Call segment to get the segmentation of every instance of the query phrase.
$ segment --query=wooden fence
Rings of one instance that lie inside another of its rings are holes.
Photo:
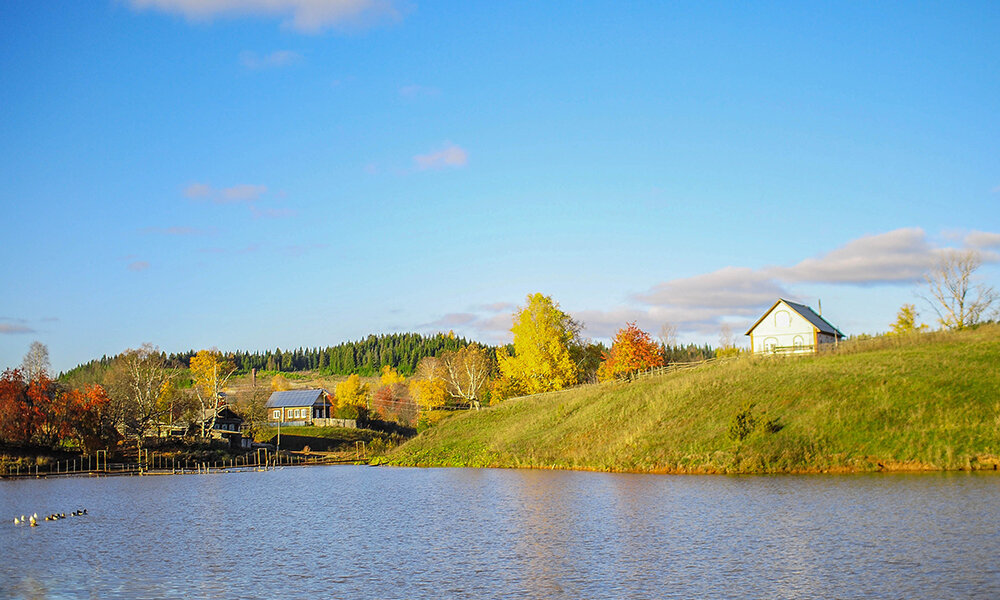
[[[353,464],[366,461],[367,449],[362,441],[354,453],[329,455],[283,452],[277,453],[262,448],[242,456],[216,461],[199,461],[149,453],[144,453],[143,460],[134,462],[108,462],[107,456],[101,452],[95,455],[77,458],[24,466],[19,463],[7,466],[7,472],[0,474],[0,478],[41,478],[71,476],[99,476],[197,474],[269,470],[279,467],[342,464]]]
[[[558,390],[514,397],[508,400],[515,400],[527,398],[533,398],[564,393],[569,391],[592,388],[597,388],[617,383],[628,383],[666,375],[674,372],[688,370],[703,367],[713,363],[719,363],[735,360],[739,357],[726,357],[724,358],[711,358],[693,362],[672,363],[667,365],[633,373],[611,380],[602,382],[581,384]]]

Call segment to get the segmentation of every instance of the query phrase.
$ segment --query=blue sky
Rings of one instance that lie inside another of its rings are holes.
[[[449,330],[490,343],[509,337],[510,313],[529,293],[543,292],[585,323],[587,336],[605,340],[628,319],[655,333],[664,321],[678,325],[681,341],[716,343],[723,322],[739,333],[779,296],[823,306],[824,315],[848,334],[885,330],[902,303],[916,303],[928,322],[934,315],[917,297],[920,275],[943,248],[977,248],[984,258],[981,281],[1000,285],[1000,4],[982,3],[855,3],[397,2],[390,0],[113,0],[105,2],[6,2],[0,5],[0,201],[5,219],[0,254],[0,366],[17,366],[33,339],[47,343],[56,371],[150,341],[168,351],[217,347],[224,350],[331,345],[377,332]]]

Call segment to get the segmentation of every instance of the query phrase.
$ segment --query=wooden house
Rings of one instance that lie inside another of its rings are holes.
[[[332,405],[329,392],[323,389],[306,389],[304,390],[297,390],[273,392],[267,401],[265,405],[269,422],[273,424],[302,425],[309,424],[318,419],[331,419]]]
[[[215,439],[224,439],[234,448],[249,445],[244,440],[242,429],[244,419],[226,405],[221,405],[216,412],[209,408],[201,412],[200,418],[204,422],[208,435]],[[192,427],[200,428],[200,423],[192,423]],[[215,418],[212,424],[213,411]]]
[[[746,333],[750,338],[751,353],[808,353],[815,352],[824,344],[833,344],[845,337],[839,330],[814,311],[810,307],[783,299],[779,299],[752,325]]]

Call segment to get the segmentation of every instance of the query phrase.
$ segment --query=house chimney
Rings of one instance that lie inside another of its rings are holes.
[[[818,302],[818,306],[819,316],[822,316],[822,306],[821,299],[819,299]]]

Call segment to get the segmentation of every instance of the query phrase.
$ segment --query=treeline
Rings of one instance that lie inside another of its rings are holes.
[[[665,364],[676,363],[696,362],[712,358],[716,356],[716,349],[713,349],[708,343],[700,346],[693,344],[686,345],[677,345],[661,346],[663,352]]]
[[[429,337],[415,333],[396,333],[380,335],[370,335],[364,339],[322,348],[300,348],[291,350],[237,351],[228,357],[240,373],[247,373],[251,370],[279,372],[313,371],[329,375],[348,375],[357,373],[363,376],[377,376],[384,366],[390,366],[406,377],[414,374],[421,359],[464,348],[474,343],[463,337],[440,333]],[[700,361],[715,356],[715,350],[709,345],[669,345],[664,350],[665,363]],[[117,357],[103,356],[71,369],[59,378],[71,381],[98,381]],[[188,369],[195,350],[178,353],[162,354],[166,367],[174,369]],[[595,371],[605,347],[601,344],[593,344],[591,349],[592,357],[584,369],[588,375]],[[497,347],[484,347],[495,365]],[[508,353],[513,354],[513,346],[506,346]]]
[[[260,371],[281,372],[312,371],[329,375],[348,375],[356,373],[365,376],[378,376],[383,366],[389,366],[406,376],[413,375],[421,358],[436,356],[447,351],[455,351],[474,343],[463,337],[441,333],[431,336],[414,333],[395,333],[380,335],[370,335],[364,339],[321,348],[303,348],[284,350],[278,348],[261,352],[237,351],[227,356],[236,366],[237,372],[246,373],[253,369]],[[92,380],[110,366],[116,357],[104,356],[79,366],[63,374],[63,378]],[[164,354],[166,366],[173,369],[185,369],[190,367],[190,361],[197,351],[191,350],[187,352]],[[495,348],[488,347],[489,353],[495,358]]]

